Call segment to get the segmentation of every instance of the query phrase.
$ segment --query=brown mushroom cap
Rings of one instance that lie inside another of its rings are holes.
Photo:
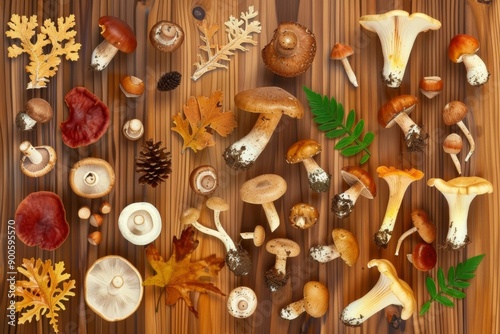
[[[336,60],[340,60],[344,58],[348,57],[354,54],[354,51],[352,47],[348,45],[340,43],[335,43],[331,51],[330,55],[330,59]]]
[[[431,221],[426,211],[419,209],[415,209],[417,210],[412,211],[411,216],[412,221],[418,233],[423,240],[428,243],[432,243],[435,239],[436,235],[436,227]]]
[[[155,48],[160,51],[165,52],[172,52],[179,48],[182,44],[184,40],[184,32],[182,28],[177,24],[169,21],[159,21],[151,28],[149,36],[150,41]]]
[[[336,249],[340,256],[348,266],[352,266],[357,262],[359,255],[359,248],[358,243],[354,235],[350,231],[340,228],[335,228],[332,232],[332,236],[334,243]]]
[[[451,133],[446,137],[445,138],[443,142],[443,149],[445,153],[452,154],[459,154],[463,147],[463,141],[460,135],[459,135],[455,133]]]
[[[127,75],[122,78],[119,86],[123,93],[128,97],[138,97],[142,95],[144,93],[145,87],[143,80],[137,77],[129,75]]]
[[[261,204],[273,202],[282,196],[286,191],[287,187],[287,183],[281,176],[274,174],[264,174],[246,181],[240,186],[240,197],[242,201],[253,204]]]
[[[106,161],[102,159],[89,157],[81,160],[74,164],[70,171],[69,176],[70,185],[73,191],[79,196],[87,198],[98,198],[107,195],[113,188],[115,181],[115,174],[110,164]]]
[[[289,148],[287,152],[286,161],[289,163],[293,164],[301,162],[304,160],[311,158],[318,154],[322,151],[321,145],[316,141],[312,139],[301,140],[296,142],[291,146]]]
[[[191,172],[189,180],[189,185],[193,191],[200,195],[209,195],[213,193],[217,188],[218,184],[218,180],[217,171],[213,166],[207,165],[200,165]]]
[[[300,248],[299,244],[292,240],[284,238],[276,238],[271,240],[266,243],[266,250],[270,253],[275,255],[279,257],[297,257],[300,253]]]
[[[304,285],[303,291],[304,299],[304,306],[305,312],[314,318],[320,318],[327,312],[329,304],[329,292],[327,287],[323,284],[317,281],[310,281]]]
[[[449,44],[448,53],[449,59],[454,62],[458,63],[462,62],[462,55],[471,55],[476,53],[479,48],[479,41],[472,36],[465,34],[458,34],[452,38]]]
[[[50,104],[45,100],[41,98],[33,98],[28,100],[25,106],[25,113],[30,117],[37,122],[43,123],[47,122],[52,119],[53,115],[53,110]]]
[[[311,227],[316,224],[319,215],[319,211],[313,206],[309,204],[303,203],[296,203],[291,209],[289,215],[289,219],[293,227],[302,229],[306,229]]]
[[[316,40],[314,34],[307,28],[295,22],[289,22],[285,23],[281,23],[275,31],[270,43],[263,48],[262,53],[262,57],[266,67],[276,74],[285,77],[294,77],[306,71],[310,66],[316,54]]]
[[[99,18],[98,23],[101,30],[101,35],[112,45],[121,51],[126,53],[130,53],[134,51],[137,47],[137,43],[134,32],[128,24],[124,21],[119,18],[110,16],[104,16]]]
[[[411,112],[419,101],[417,97],[410,95],[400,95],[390,100],[379,109],[378,114],[378,121],[381,126],[385,128],[392,127],[395,123],[394,119],[399,113],[404,112],[408,114]]]
[[[376,185],[374,180],[372,176],[368,172],[361,168],[356,166],[346,166],[341,169],[341,174],[345,182],[350,186],[351,186],[359,182],[364,186],[363,190],[361,191],[361,195],[369,199],[373,199],[376,195]]]
[[[443,109],[442,115],[444,124],[451,126],[461,121],[465,118],[467,114],[469,109],[467,105],[460,101],[452,101],[447,103]]]
[[[215,196],[213,196],[208,199],[205,204],[210,209],[214,211],[228,211],[229,209],[229,203],[225,200],[222,198]]]
[[[411,255],[411,261],[416,269],[422,271],[427,271],[432,269],[436,264],[437,260],[437,256],[435,248],[431,244],[425,243],[418,243],[415,247]]]
[[[443,82],[441,78],[437,76],[427,76],[429,77],[424,77],[420,80],[419,85],[420,90],[424,93],[439,92],[443,89]]]

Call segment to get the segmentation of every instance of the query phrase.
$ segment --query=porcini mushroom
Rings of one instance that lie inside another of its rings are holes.
[[[330,59],[335,60],[340,60],[348,77],[349,81],[354,85],[352,86],[358,87],[358,84],[356,76],[352,69],[352,68],[347,58],[355,53],[351,46],[345,44],[339,43],[335,43],[331,51],[330,55]]]
[[[467,105],[460,101],[451,101],[444,106],[442,113],[443,121],[446,125],[450,126],[456,124],[461,130],[463,132],[469,143],[469,151],[467,155],[464,160],[467,162],[472,155],[475,149],[475,142],[473,137],[467,127],[463,121],[467,115],[469,110]]]
[[[91,56],[91,66],[94,70],[101,71],[108,66],[111,61],[118,51],[121,51],[125,53],[131,53],[136,49],[137,43],[134,32],[128,24],[119,18],[110,16],[103,16],[99,18],[98,23],[101,30],[101,34],[104,39],[94,50]]]
[[[241,200],[247,203],[262,205],[272,233],[277,229],[280,224],[280,218],[275,208],[274,201],[281,197],[286,191],[287,187],[287,183],[281,176],[274,174],[264,174],[248,180],[240,186],[240,196]]]
[[[57,160],[57,156],[55,150],[51,147],[46,145],[42,146],[33,147],[29,141],[25,141],[20,144],[19,149],[24,155],[20,161],[20,167],[22,172],[26,175],[30,177],[39,177],[44,175],[51,171],[55,165]]]
[[[431,99],[435,97],[440,94],[443,88],[443,83],[442,79],[438,76],[426,76],[420,80],[419,85],[420,92],[428,98]]]
[[[207,165],[200,165],[193,170],[190,175],[189,180],[189,184],[192,190],[196,193],[200,195],[209,195],[213,193],[217,189],[218,185],[218,177],[217,170],[213,166]]]
[[[38,123],[45,123],[51,120],[53,116],[53,110],[50,104],[45,100],[41,98],[32,98],[26,102],[25,106],[24,111],[20,112],[16,115],[16,124],[17,128],[23,131],[31,130]]]
[[[184,32],[182,28],[177,24],[173,22],[163,20],[158,22],[151,28],[149,36],[150,41],[154,48],[160,51],[165,52],[172,52],[178,49],[182,44],[184,40]]]
[[[455,133],[451,133],[444,139],[443,144],[442,146],[445,153],[450,154],[450,156],[455,166],[458,173],[459,174],[461,174],[461,165],[459,160],[457,156],[461,151],[463,146],[463,142],[461,136]]]
[[[329,190],[330,186],[331,175],[324,171],[313,158],[322,151],[321,145],[316,141],[312,139],[308,139],[302,140],[296,142],[289,147],[286,157],[286,161],[291,164],[303,163],[307,172],[309,185],[312,190],[318,192],[326,192]]]
[[[144,92],[145,88],[144,81],[137,77],[129,75],[123,77],[120,83],[119,87],[126,97],[131,98],[135,98],[141,96]]]
[[[377,170],[379,178],[383,178],[387,182],[389,189],[389,199],[385,215],[379,230],[375,235],[375,243],[380,247],[386,247],[391,238],[397,217],[405,192],[412,182],[422,179],[424,175],[422,171],[413,168],[409,170],[405,169],[403,170],[393,167],[379,166]]]
[[[493,185],[488,181],[480,177],[474,176],[465,177],[461,176],[448,181],[438,178],[432,178],[427,181],[427,186],[435,187],[441,192],[447,201],[449,209],[449,227],[447,237],[445,243],[445,248],[457,250],[466,246],[470,241],[468,236],[467,221],[468,213],[470,204],[475,197],[479,195],[493,192]]]
[[[153,242],[160,235],[162,228],[162,220],[159,211],[151,204],[147,202],[136,202],[128,205],[122,210],[118,218],[118,226],[122,236],[130,242],[136,245],[146,245]]]
[[[408,230],[402,234],[398,240],[396,248],[395,255],[398,256],[401,245],[404,239],[416,232],[417,232],[423,240],[427,243],[432,243],[436,236],[436,229],[435,225],[431,221],[426,211],[420,209],[416,209],[411,212],[411,217],[414,227]]]
[[[264,243],[265,239],[265,230],[263,226],[259,225],[258,225],[254,228],[254,232],[244,232],[240,233],[240,235],[242,239],[252,239],[255,246],[259,247]]]
[[[241,286],[232,290],[229,294],[227,300],[227,310],[233,317],[238,318],[247,318],[252,315],[255,311],[257,307],[257,297],[255,293],[250,287]]]
[[[332,210],[338,218],[343,218],[348,217],[352,211],[356,202],[360,195],[369,199],[373,199],[376,195],[376,185],[372,177],[368,172],[361,168],[356,166],[347,166],[342,168],[341,173],[344,180],[350,187],[349,189],[340,194],[336,194],[332,200]]]
[[[297,257],[300,253],[300,246],[292,240],[284,238],[277,238],[271,240],[266,243],[266,250],[270,253],[277,256],[276,257],[275,265],[265,273],[265,282],[270,291],[275,292],[287,284],[290,273],[287,269],[286,262],[289,257]]]
[[[198,222],[200,213],[198,209],[193,208],[189,208],[182,213],[181,218],[181,224],[186,225],[191,225],[199,231],[203,233],[217,238],[223,243],[226,249],[226,263],[229,269],[237,276],[243,276],[248,274],[251,268],[251,260],[247,251],[240,247],[237,247],[231,238],[224,229],[220,221],[220,213],[229,210],[229,205],[223,198],[213,196],[206,200],[206,206],[214,211],[214,223],[216,227],[216,230],[207,227]]]
[[[289,219],[293,227],[300,229],[307,229],[315,225],[318,219],[319,215],[319,211],[313,206],[309,204],[303,203],[296,203],[291,209],[289,215]]]
[[[272,39],[262,50],[262,58],[266,67],[274,73],[284,77],[294,77],[299,75],[306,71],[311,65],[316,53],[316,40],[314,35],[309,29],[298,23],[294,22],[286,22],[280,24],[274,32]]]
[[[71,189],[79,196],[87,198],[98,198],[107,195],[113,188],[115,181],[115,174],[110,164],[106,160],[90,157],[81,160],[74,164],[69,173],[69,181]]]
[[[143,294],[142,277],[138,270],[128,261],[123,257],[115,255],[110,255],[97,259],[87,271],[85,278],[84,292],[86,304],[98,315],[105,320],[112,322],[122,320],[134,313],[139,306],[141,302]]]
[[[280,120],[283,114],[296,119],[302,118],[304,110],[300,101],[288,92],[278,87],[260,87],[239,92],[235,96],[234,101],[237,108],[254,113],[259,113],[258,119],[250,132],[245,136],[226,148],[223,156],[227,165],[235,169],[246,169],[253,165],[266,146]]]
[[[53,192],[45,191],[31,192],[18,206],[15,215],[16,237],[25,244],[30,247],[38,245],[42,250],[55,250],[64,242],[69,234],[69,226],[65,216],[66,214],[64,206],[59,196]]]
[[[425,145],[425,141],[428,137],[428,134],[423,131],[409,116],[409,115],[419,101],[415,96],[409,95],[400,95],[390,100],[379,109],[378,114],[378,121],[379,125],[385,128],[389,128],[396,124],[398,124],[403,132],[406,145],[409,151],[421,151]]]
[[[437,256],[435,248],[431,244],[425,243],[418,243],[411,254],[407,254],[407,258],[414,266],[417,270],[422,271],[428,271],[435,267],[437,260]]]
[[[429,30],[439,30],[442,24],[437,20],[423,13],[412,13],[411,16],[408,12],[401,10],[393,10],[382,14],[364,15],[358,20],[362,27],[370,31],[377,33],[381,43],[384,60],[384,66],[382,72],[382,81],[389,87],[395,88],[399,87],[403,79],[407,63],[415,40],[420,32],[425,32]]]
[[[283,319],[292,320],[296,318],[300,315],[305,312],[310,316],[314,318],[320,318],[327,312],[329,304],[329,292],[327,287],[319,281],[308,281],[303,288],[303,299],[292,303],[281,309],[280,315]]]
[[[139,119],[131,119],[126,122],[123,127],[123,133],[126,138],[132,141],[134,141],[138,140],[143,137],[144,131],[144,127],[142,123]]]
[[[340,228],[336,228],[332,230],[333,245],[318,245],[310,248],[309,253],[311,258],[321,263],[325,263],[340,257],[346,264],[350,267],[356,263],[359,256],[359,250],[358,243],[354,235],[348,230]]]
[[[485,84],[488,80],[490,75],[484,62],[476,53],[479,49],[479,41],[471,35],[465,34],[456,34],[450,41],[448,49],[448,55],[450,60],[455,63],[464,63],[467,73],[467,80],[470,85],[475,86]]]
[[[83,87],[75,87],[68,92],[65,96],[65,101],[69,109],[68,119],[60,124],[63,142],[68,146],[72,148],[76,148],[89,145],[95,143],[104,135],[108,128],[110,121],[109,109],[99,98]]]
[[[345,325],[352,326],[359,326],[370,317],[390,305],[397,305],[402,306],[401,319],[406,320],[412,316],[417,306],[413,292],[410,286],[404,281],[399,279],[395,268],[389,260],[381,259],[374,259],[368,262],[367,267],[370,268],[376,266],[380,273],[378,281],[370,291],[362,297],[354,301],[344,308],[340,316],[341,320]]]

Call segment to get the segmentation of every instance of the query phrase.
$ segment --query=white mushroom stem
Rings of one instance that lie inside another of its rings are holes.
[[[283,308],[280,312],[280,316],[284,319],[291,320],[295,319],[303,313],[305,312],[305,299],[304,299],[297,301],[290,304]]]
[[[462,133],[463,132],[469,143],[469,151],[467,155],[464,160],[467,162],[469,160],[473,153],[475,149],[475,143],[474,139],[472,135],[466,126],[463,122],[464,121],[460,121],[455,124],[461,129]]]
[[[349,200],[352,202],[352,206],[354,206],[357,200],[361,194],[365,187],[362,182],[356,182],[348,189],[339,195],[340,198],[344,200]]]
[[[134,223],[134,229],[137,231],[143,231],[146,227],[144,223],[145,221],[144,217],[142,215],[138,215],[133,218]]]
[[[326,184],[329,186],[324,188],[329,189],[330,180],[331,176],[323,170],[313,158],[309,158],[302,161],[304,165],[307,172],[308,177],[308,181],[311,186],[313,190],[318,191],[316,186],[312,186],[317,183]]]
[[[406,112],[400,112],[394,119],[395,122],[399,125],[401,129],[404,134],[405,139],[411,137],[411,135],[415,133],[419,135],[420,136],[425,137],[426,135],[422,135],[421,133],[421,129],[409,116]]]
[[[461,165],[459,160],[457,154],[453,153],[449,153],[450,156],[455,166],[458,173],[459,174],[461,175]]]
[[[144,132],[144,128],[142,123],[140,120],[136,119],[131,119],[133,120],[127,121],[124,125],[123,130],[125,137],[129,139],[130,140],[137,140],[141,138]]]
[[[449,246],[453,249],[458,249],[462,248],[469,243],[467,221],[470,204],[477,194],[472,193],[470,194],[456,194],[442,193],[448,202],[449,210],[449,227],[446,242],[447,246]]]
[[[107,67],[118,51],[118,49],[106,40],[103,40],[93,51],[91,58],[91,66],[94,70],[101,71]]]
[[[201,232],[205,234],[213,236],[217,238],[222,241],[225,246],[227,252],[233,251],[237,253],[237,249],[233,241],[223,228],[220,222],[219,215],[220,217],[220,211],[216,210],[214,212],[214,220],[217,230],[214,230],[203,225],[197,221],[191,222],[191,225]]]
[[[118,275],[117,275],[113,277],[109,285],[108,286],[108,293],[111,295],[117,295],[120,291],[120,290],[124,283],[124,280],[122,276]]]
[[[255,234],[254,232],[244,232],[240,233],[240,235],[241,238],[246,240],[253,239]]]
[[[396,248],[395,255],[397,256],[399,255],[399,251],[403,241],[406,238],[412,234],[418,231],[417,227],[413,227],[411,228],[402,234],[398,240],[398,242]]]
[[[356,87],[358,87],[358,84],[356,76],[347,58],[342,58],[340,60],[344,68],[350,82]]]
[[[274,267],[277,273],[278,273],[281,275],[285,275],[286,273],[286,268],[287,256],[284,256],[276,255],[276,259]]]
[[[24,155],[31,161],[31,163],[36,165],[41,163],[43,159],[41,153],[34,147],[32,145],[29,141],[25,141],[20,144],[19,148]]]
[[[93,186],[98,184],[99,182],[99,178],[98,174],[90,171],[90,172],[85,173],[85,174],[83,177],[83,182],[88,186]]]
[[[475,54],[470,55],[462,55],[462,60],[465,66],[467,73],[467,80],[469,84],[475,86],[484,84],[488,81],[489,77],[489,73],[485,64],[481,58]]]
[[[270,202],[268,203],[263,203],[262,206],[270,227],[271,232],[273,232],[279,227],[280,223],[280,219],[275,207],[274,202]]]
[[[315,260],[321,263],[326,263],[331,261],[337,258],[341,255],[334,244],[330,244],[332,245],[322,245],[314,246],[310,248],[310,256]]]

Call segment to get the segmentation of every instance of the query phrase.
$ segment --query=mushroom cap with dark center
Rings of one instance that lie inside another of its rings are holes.
[[[469,109],[467,105],[460,101],[452,101],[447,103],[443,109],[442,114],[443,121],[446,125],[450,126],[455,124],[463,120],[467,115]]]
[[[479,41],[471,35],[463,34],[456,34],[451,40],[449,44],[448,51],[448,55],[450,60],[456,63],[462,62],[462,55],[471,55],[476,53],[479,48]]]
[[[322,151],[321,145],[316,141],[312,139],[307,139],[303,140],[299,140],[290,146],[287,152],[286,161],[289,163],[293,164],[301,162],[304,160],[311,158],[318,154]]]
[[[354,54],[354,51],[352,47],[348,45],[340,43],[335,43],[331,51],[330,58],[330,59],[335,60],[340,60],[348,57]]]
[[[177,24],[173,22],[163,20],[158,22],[151,28],[149,36],[150,42],[152,43],[153,47],[160,51],[165,52],[172,52],[179,48],[182,44],[184,40],[184,32],[182,28]]]
[[[327,287],[323,284],[319,282],[315,281],[310,281],[304,285],[303,291],[304,299],[304,306],[305,312],[314,318],[320,318],[327,312],[329,304],[329,292]]]
[[[160,213],[152,204],[145,202],[137,202],[128,205],[122,210],[118,218],[118,227],[123,237],[133,244],[138,245],[146,245],[153,242],[160,235],[162,228],[162,221]]]
[[[200,195],[209,195],[213,193],[216,189],[218,185],[218,179],[217,170],[213,166],[207,165],[200,165],[191,172],[189,179],[189,185],[193,191]]]
[[[53,110],[50,104],[45,100],[41,98],[33,98],[28,100],[25,106],[25,112],[29,117],[38,122],[43,123],[48,122],[53,116]]]
[[[30,193],[18,206],[15,214],[16,230],[17,238],[27,245],[32,246],[38,245],[41,249],[48,250],[53,250],[58,248],[66,239],[69,234],[69,226],[65,216],[66,212],[63,204],[59,196],[52,192],[44,191]]]
[[[79,196],[87,198],[98,198],[107,195],[113,188],[115,181],[115,174],[110,164],[106,161],[102,159],[89,157],[81,160],[74,164],[70,171],[69,176],[70,186],[75,193]]]
[[[353,186],[355,184],[359,182],[363,185],[363,190],[361,191],[361,195],[369,199],[373,199],[376,195],[376,185],[374,180],[372,176],[365,170],[359,167],[355,166],[346,166],[341,169],[341,174],[344,180],[349,186]]]
[[[432,243],[435,239],[436,235],[436,227],[431,221],[426,211],[419,209],[415,209],[417,210],[412,211],[411,215],[412,221],[418,233],[423,240],[428,243]]]
[[[385,128],[392,127],[395,123],[394,118],[403,111],[407,114],[411,113],[411,112],[419,101],[417,97],[410,95],[400,95],[390,100],[379,109],[378,114],[378,121],[381,126]]]
[[[359,248],[358,243],[354,235],[350,231],[340,228],[335,228],[332,232],[332,236],[334,243],[336,249],[342,259],[348,266],[352,266],[356,263],[359,256]]]
[[[242,201],[253,204],[261,204],[273,202],[282,196],[286,191],[287,187],[287,183],[281,176],[274,174],[264,174],[246,181],[240,186],[240,197]]]
[[[134,33],[132,29],[129,24],[119,18],[110,16],[104,16],[99,18],[98,23],[101,29],[101,35],[112,45],[121,51],[127,53],[131,53],[136,49],[137,45],[137,41]]]

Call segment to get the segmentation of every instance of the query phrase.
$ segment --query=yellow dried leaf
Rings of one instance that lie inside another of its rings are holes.
[[[52,267],[51,259],[44,262],[40,259],[36,260],[32,259],[23,259],[22,267],[17,267],[18,271],[29,279],[28,281],[22,280],[16,282],[16,286],[15,295],[23,298],[16,302],[16,311],[20,312],[25,309],[18,321],[20,325],[27,321],[31,322],[33,316],[38,322],[43,314],[49,319],[54,331],[58,333],[58,316],[57,312],[66,309],[62,301],[67,301],[69,296],[74,296],[76,293],[69,291],[75,288],[75,280],[66,281],[71,277],[68,273],[63,273],[65,269],[63,261],[57,263]]]

